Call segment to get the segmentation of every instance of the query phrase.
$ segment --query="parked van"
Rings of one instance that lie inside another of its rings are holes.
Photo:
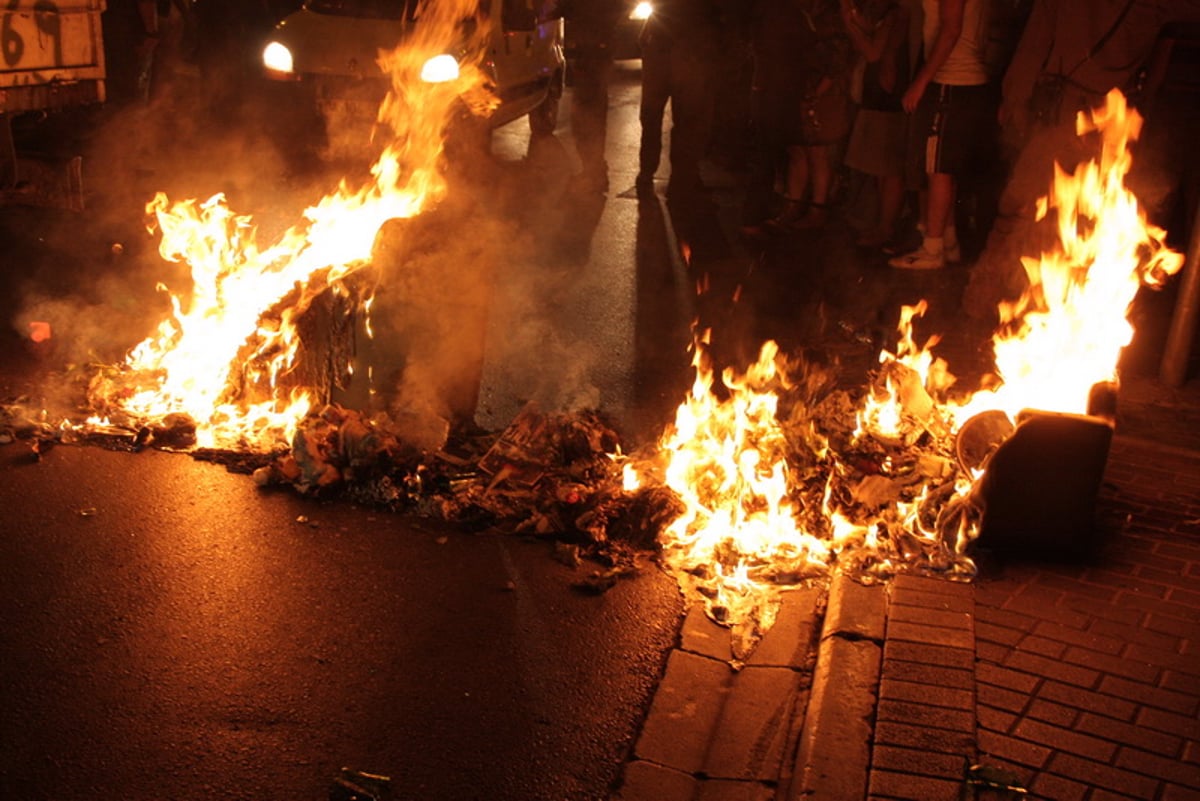
[[[415,37],[423,18],[439,0],[307,0],[301,8],[278,23],[263,52],[263,65],[269,78],[299,82],[307,97],[328,118],[360,118],[369,125],[391,84],[377,63],[380,51],[389,51]],[[478,0],[475,14],[460,21],[460,45],[450,44],[445,52],[426,63],[430,68],[472,62],[484,70],[486,87],[500,102],[481,122],[489,131],[527,115],[534,134],[551,134],[556,127],[565,74],[563,19],[554,13],[542,14],[540,0]],[[481,24],[487,26],[487,38],[472,36]],[[468,41],[483,42],[470,53]],[[421,79],[436,80],[425,68]]]

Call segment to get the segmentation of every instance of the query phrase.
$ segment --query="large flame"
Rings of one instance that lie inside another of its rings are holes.
[[[703,338],[694,344],[695,383],[661,445],[668,458],[663,482],[678,494],[686,509],[661,535],[666,562],[673,568],[696,577],[709,588],[710,606],[722,620],[744,618],[755,599],[746,590],[764,583],[775,585],[784,572],[791,581],[824,573],[830,543],[803,530],[790,496],[786,437],[776,417],[778,397],[772,389],[782,379],[776,368],[777,345],[766,342],[756,363],[741,377],[728,368],[721,378],[729,397],[719,401],[712,392],[713,376]]]
[[[474,98],[473,105],[488,107],[490,94],[484,90],[484,75],[477,64],[464,65],[457,80],[430,84],[418,79],[423,62],[444,52],[485,52],[476,40],[488,36],[486,17],[473,27],[461,22],[477,16],[478,4],[470,0],[426,0],[419,9],[419,21],[403,44],[378,56],[379,68],[391,78],[391,90],[381,107],[374,136],[384,138],[383,151],[371,168],[371,180],[358,188],[341,185],[303,213],[303,219],[267,247],[258,246],[254,221],[231,210],[223,196],[172,203],[161,193],[146,206],[162,236],[159,251],[164,259],[189,266],[191,285],[187,293],[171,293],[171,314],[152,336],[133,348],[126,363],[136,389],[103,398],[106,414],[136,421],[152,421],[183,413],[197,425],[196,439],[199,446],[266,450],[287,442],[315,399],[303,382],[285,380],[295,364],[300,343],[296,323],[315,297],[329,289],[344,292],[342,280],[369,264],[378,232],[388,220],[412,217],[444,197],[447,185],[439,168],[446,129],[463,98]]]
[[[1057,212],[1058,248],[1037,258],[1021,259],[1031,286],[1016,303],[1000,305],[1001,325],[993,339],[996,372],[1001,382],[994,392],[978,393],[955,415],[960,421],[990,407],[1000,409],[1013,417],[1023,408],[1086,414],[1089,393],[1093,385],[1115,381],[1121,351],[1132,339],[1134,329],[1126,317],[1141,285],[1159,287],[1183,266],[1183,256],[1165,246],[1166,232],[1150,223],[1123,182],[1133,163],[1128,144],[1139,137],[1143,118],[1128,106],[1123,95],[1115,89],[1108,94],[1105,106],[1078,117],[1078,135],[1100,137],[1100,156],[1069,173],[1056,164],[1051,193],[1039,203],[1039,220],[1053,209]]]
[[[913,339],[913,321],[927,310],[925,301],[902,309],[896,353],[883,352],[877,382],[865,395],[849,449],[870,444],[875,461],[866,472],[847,463],[863,454],[829,454],[823,502],[795,503],[811,496],[792,475],[777,414],[777,391],[787,384],[775,371],[775,343],[766,343],[758,362],[741,378],[726,370],[724,399],[713,393],[711,367],[697,357],[695,385],[660,446],[667,461],[664,483],[675,491],[686,509],[660,536],[666,562],[707,598],[713,618],[730,623],[753,610],[760,622],[772,616],[761,611],[779,585],[823,573],[844,558],[856,566],[869,565],[874,575],[903,568],[928,543],[940,549],[929,566],[969,574],[974,568],[964,551],[977,532],[963,508],[979,473],[953,459],[954,435],[966,419],[988,410],[1001,410],[1013,421],[1022,409],[1086,414],[1093,385],[1115,381],[1120,352],[1133,335],[1126,317],[1140,285],[1160,286],[1184,261],[1164,244],[1165,232],[1149,223],[1123,181],[1132,163],[1128,145],[1140,134],[1140,117],[1116,90],[1108,95],[1105,106],[1079,118],[1078,135],[1100,139],[1100,156],[1068,173],[1056,164],[1051,194],[1040,203],[1040,218],[1055,210],[1060,243],[1054,251],[1022,260],[1031,286],[1020,300],[1001,306],[1002,324],[994,336],[995,372],[988,387],[965,397],[947,398],[955,378],[932,352],[937,336],[919,346]],[[917,440],[928,444],[913,458]]]

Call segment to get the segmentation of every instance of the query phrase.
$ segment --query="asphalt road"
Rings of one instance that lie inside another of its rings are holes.
[[[676,634],[682,603],[674,581],[652,565],[598,597],[570,588],[584,572],[553,560],[551,544],[495,533],[472,534],[397,515],[258,489],[250,478],[184,455],[59,445],[36,460],[20,440],[0,450],[0,799],[323,799],[341,766],[392,776],[397,798],[418,801],[603,799],[617,778]],[[672,257],[661,230],[634,255],[634,203],[593,198],[565,205],[558,190],[572,170],[569,135],[526,161],[520,129],[498,136],[495,191],[472,197],[469,227],[444,218],[380,259],[409,270],[395,316],[413,311],[419,331],[394,323],[399,340],[440,344],[431,353],[460,367],[448,383],[480,392],[480,416],[495,426],[530,398],[624,409],[646,352],[688,369],[678,314],[637,303],[636,265],[655,264],[662,281],[674,280]],[[155,282],[182,283],[177,268],[162,263],[143,227],[144,203],[160,188],[176,199],[227,192],[232,206],[260,211],[267,230],[315,199],[328,174],[296,174],[255,125],[268,111],[243,108],[230,126],[190,125],[176,107],[106,115],[102,127],[33,133],[49,151],[82,148],[87,205],[83,213],[23,207],[0,208],[4,244],[0,305],[5,321],[0,397],[52,402],[57,390],[47,375],[80,358],[118,359],[163,313]],[[37,349],[23,336],[33,319],[53,319],[55,340]],[[635,72],[627,74],[618,114],[637,113]],[[427,313],[451,294],[448,317]],[[451,263],[471,268],[446,280]],[[612,147],[631,148],[628,131]],[[563,312],[575,326],[555,327]]]
[[[680,603],[673,581],[653,567],[599,597],[581,596],[569,587],[579,573],[551,559],[549,545],[498,534],[466,534],[386,513],[258,490],[249,478],[180,454],[111,452],[97,448],[57,446],[35,463],[20,443],[0,450],[5,533],[0,540],[0,588],[3,712],[0,796],[8,799],[319,798],[342,765],[393,776],[399,799],[602,799],[644,710],[674,634]]]

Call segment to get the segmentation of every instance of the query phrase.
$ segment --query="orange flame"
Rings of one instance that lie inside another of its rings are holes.
[[[372,180],[355,190],[342,183],[303,214],[303,220],[285,232],[274,244],[259,248],[252,218],[234,213],[220,194],[205,201],[170,202],[161,192],[146,207],[162,237],[159,250],[165,260],[189,265],[192,287],[187,297],[171,294],[172,313],[155,334],[136,346],[127,358],[127,368],[137,376],[138,391],[106,401],[134,420],[151,420],[182,412],[197,423],[197,445],[265,450],[290,441],[296,426],[316,400],[311,390],[282,380],[295,367],[300,342],[295,324],[316,296],[329,289],[344,293],[341,281],[370,263],[378,231],[388,220],[412,217],[443,198],[447,187],[439,168],[446,128],[464,98],[479,111],[494,104],[478,65],[466,65],[456,81],[426,84],[418,79],[421,63],[462,43],[462,20],[475,16],[478,5],[470,0],[425,2],[411,38],[390,52],[380,52],[379,67],[391,77],[392,88],[380,109],[375,135],[386,134],[387,144],[371,169]],[[487,37],[486,19],[473,28],[472,38]],[[467,42],[468,52],[485,51]]]
[[[960,400],[945,397],[955,378],[932,352],[937,336],[920,346],[912,338],[913,320],[926,312],[925,301],[902,308],[896,353],[881,353],[881,385],[867,393],[851,443],[868,436],[880,457],[875,469],[864,474],[834,457],[829,462],[823,502],[800,508],[788,501],[795,493],[781,443],[785,440],[776,416],[776,345],[768,343],[745,377],[723,376],[729,399],[718,402],[712,394],[712,374],[697,344],[696,381],[660,448],[670,460],[665,483],[677,493],[687,510],[663,532],[660,540],[667,565],[686,575],[709,602],[710,614],[720,621],[734,621],[771,597],[771,586],[825,571],[834,559],[870,565],[876,574],[902,568],[922,543],[941,543],[959,570],[974,571],[964,551],[976,532],[968,507],[970,490],[980,473],[955,464],[952,439],[961,424],[979,412],[1000,409],[1014,420],[1021,409],[1085,413],[1093,385],[1114,380],[1120,352],[1133,336],[1126,316],[1140,285],[1159,286],[1183,265],[1183,257],[1165,247],[1165,232],[1149,223],[1123,182],[1132,162],[1127,146],[1140,133],[1141,119],[1115,90],[1091,116],[1080,115],[1079,135],[1099,134],[1101,156],[1068,174],[1056,164],[1052,195],[1041,203],[1040,215],[1056,210],[1060,247],[1038,259],[1023,259],[1031,287],[1018,302],[1001,306],[1002,325],[993,338],[997,384]],[[908,476],[898,474],[895,459],[908,460]],[[918,437],[933,444],[913,456]]]
[[[665,561],[675,571],[703,578],[709,587],[710,608],[720,617],[741,618],[757,601],[752,592],[755,585],[782,572],[804,577],[824,573],[829,545],[802,530],[789,496],[785,435],[776,419],[777,396],[771,387],[782,379],[775,366],[776,343],[764,343],[757,362],[741,377],[728,368],[721,378],[729,398],[719,402],[712,393],[713,376],[702,339],[694,346],[695,381],[686,401],[677,410],[675,421],[660,446],[667,459],[664,483],[678,494],[686,509],[661,535]]]

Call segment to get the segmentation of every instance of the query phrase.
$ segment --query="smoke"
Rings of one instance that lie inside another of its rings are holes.
[[[391,220],[378,233],[370,266],[349,279],[359,285],[376,283],[368,324],[353,331],[354,376],[333,400],[390,412],[416,443],[431,447],[443,442],[450,425],[474,422],[488,361],[496,360],[505,388],[489,387],[489,399],[505,395],[510,413],[498,423],[505,426],[520,404],[532,400],[550,411],[598,407],[601,391],[587,379],[600,357],[584,343],[557,335],[545,307],[553,302],[554,271],[538,255],[547,244],[522,215],[536,210],[529,194],[549,195],[540,175],[503,175],[491,161],[462,161],[449,193],[433,192],[441,202],[415,218]],[[85,180],[89,188],[87,210],[79,219],[80,237],[61,236],[78,268],[72,281],[28,287],[12,325],[25,332],[32,323],[49,323],[56,361],[117,363],[170,314],[167,297],[158,284],[186,298],[191,280],[188,264],[167,262],[157,254],[158,238],[147,233],[147,204],[158,191],[175,198],[205,199],[222,192],[237,213],[253,215],[260,242],[270,243],[343,180],[355,187],[358,177],[345,174],[346,165],[311,160],[323,125],[252,82],[237,92],[214,84],[189,64],[168,62],[149,101],[110,105],[85,137]],[[394,179],[414,182],[441,157],[441,144],[429,135],[438,128],[402,135],[404,110],[430,101],[398,92],[380,116],[399,137],[394,144],[412,163]],[[457,21],[473,3],[462,0],[448,18]],[[330,363],[336,354],[315,353],[307,358]]]

